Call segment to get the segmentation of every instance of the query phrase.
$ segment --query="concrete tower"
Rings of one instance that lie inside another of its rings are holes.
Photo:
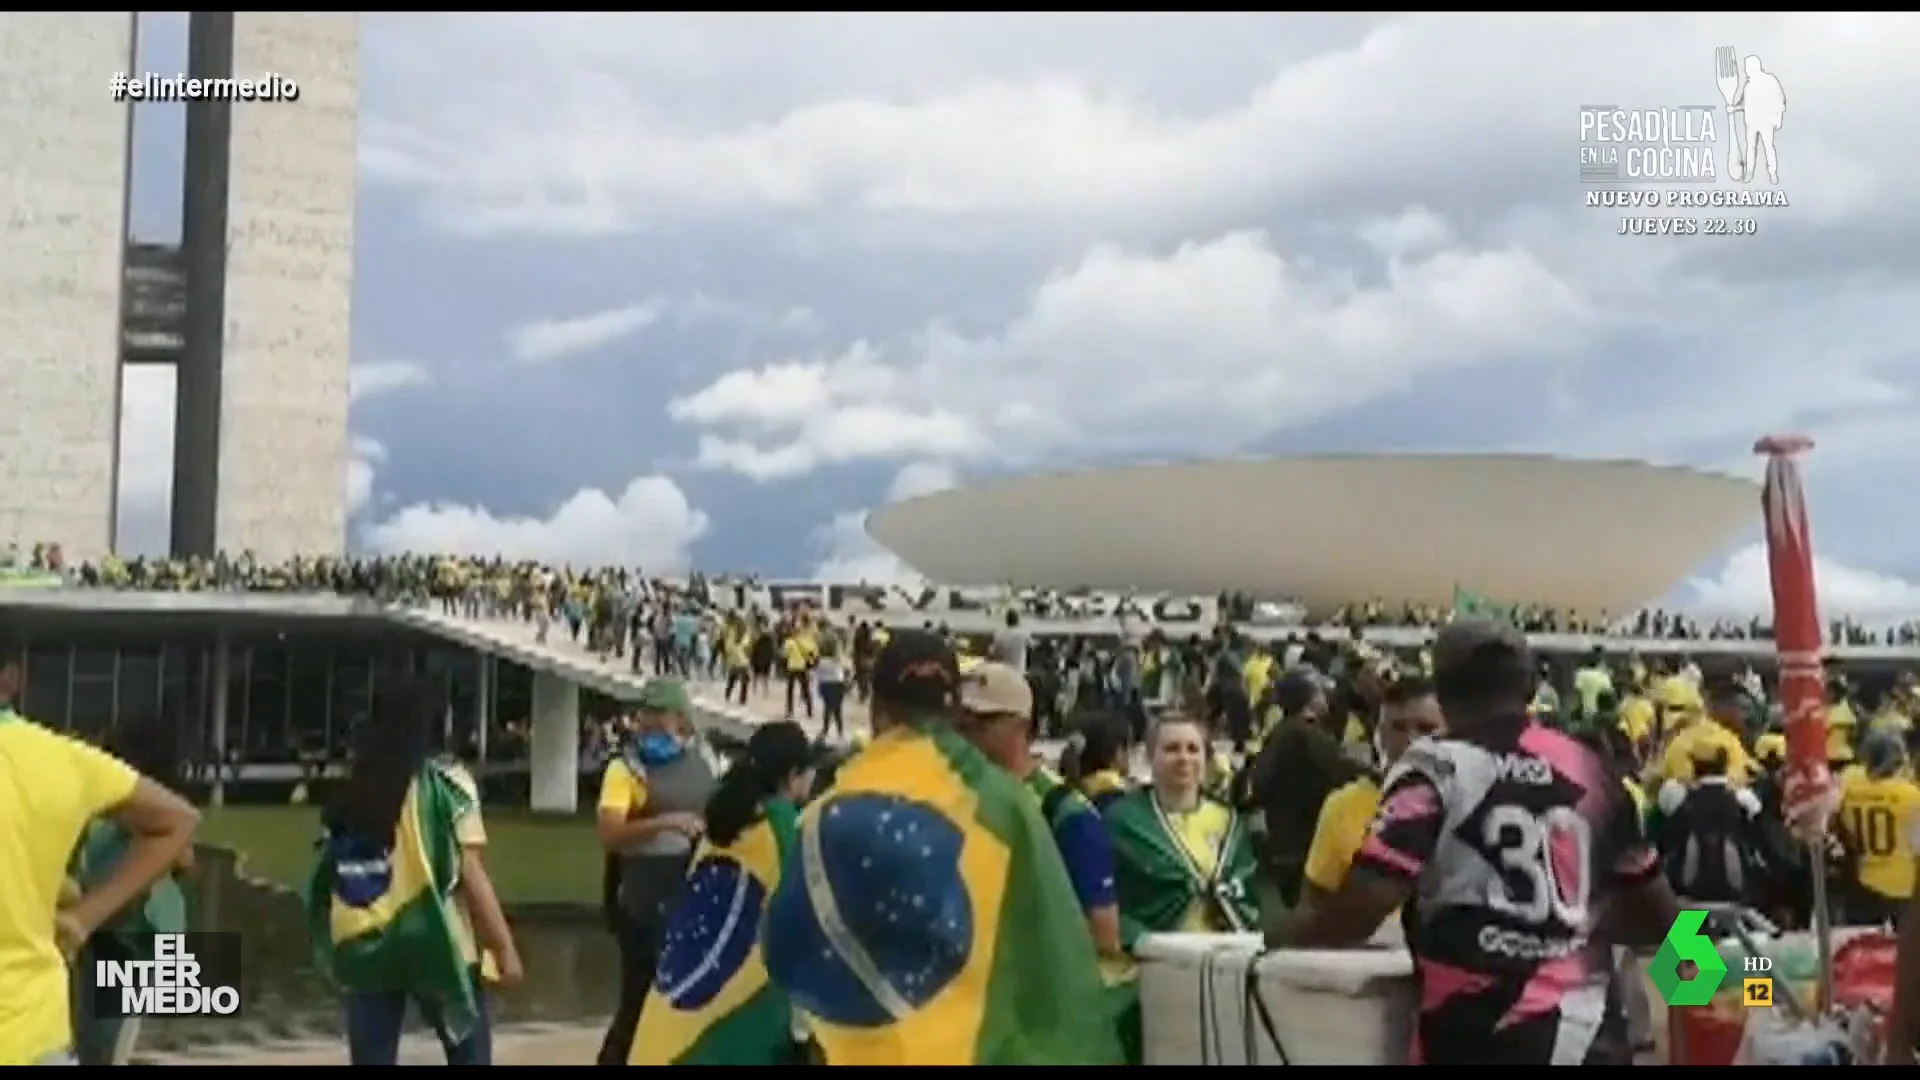
[[[298,102],[199,102],[188,107],[182,243],[127,246],[132,106],[110,100],[112,73],[134,72],[135,18],[131,13],[0,14],[0,192],[6,199],[5,258],[0,260],[0,543],[58,541],[74,557],[106,552],[114,536],[121,363],[173,363],[179,368],[171,545],[177,555],[252,550],[264,558],[339,551],[344,544],[351,275],[357,140],[358,19],[354,13],[244,14],[205,12],[192,15],[187,74],[212,78],[280,75],[300,85]]]
[[[59,541],[71,552],[97,556],[112,543],[119,420],[119,332],[128,175],[129,108],[110,99],[111,74],[132,69],[135,17],[130,13],[0,13],[0,213],[6,213],[0,260],[0,544]]]
[[[242,14],[200,11],[192,16],[188,67],[194,76],[255,78],[274,72],[299,83],[298,103],[213,103],[188,109],[182,257],[185,284],[184,345],[179,361],[172,541],[175,553],[252,550],[265,559],[341,551],[345,537],[353,232],[357,157],[358,22],[356,13]]]

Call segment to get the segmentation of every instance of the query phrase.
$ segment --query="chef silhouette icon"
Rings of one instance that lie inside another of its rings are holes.
[[[1715,64],[1718,88],[1728,107],[1730,144],[1728,166],[1729,175],[1736,181],[1752,182],[1763,154],[1770,183],[1779,184],[1776,137],[1784,119],[1786,96],[1779,80],[1765,69],[1758,55],[1747,55],[1742,63],[1734,46],[1721,46],[1715,48]],[[1734,123],[1736,117],[1742,118],[1743,124]]]

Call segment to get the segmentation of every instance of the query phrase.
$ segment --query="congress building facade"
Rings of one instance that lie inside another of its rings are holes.
[[[136,72],[137,19],[130,13],[0,14],[0,166],[9,213],[0,289],[0,541],[61,543],[71,558],[99,555],[114,538],[122,364],[167,363],[178,370],[171,544],[175,555],[251,550],[265,558],[340,551],[345,537],[349,339],[357,128],[358,22],[354,13],[200,14],[190,16],[186,70],[158,74],[250,78],[276,72],[301,88],[294,102],[197,102],[185,107],[183,202],[179,240],[129,239],[132,122],[136,105],[111,101],[109,81],[114,72]]]

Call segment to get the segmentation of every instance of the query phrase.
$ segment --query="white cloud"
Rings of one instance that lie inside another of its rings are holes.
[[[381,361],[353,366],[350,370],[349,391],[351,400],[357,401],[401,390],[428,385],[432,380],[431,373],[422,365],[408,361]]]
[[[993,334],[967,338],[936,322],[907,344],[885,347],[862,342],[835,357],[785,361],[730,373],[668,406],[672,418],[702,429],[699,462],[767,481],[846,461],[919,457],[1025,463],[1063,452],[1176,447],[1189,452],[1224,452],[1255,436],[1357,405],[1424,374],[1482,364],[1552,358],[1580,341],[1592,320],[1588,304],[1570,284],[1524,250],[1457,248],[1387,261],[1375,281],[1286,256],[1261,232],[1236,232],[1155,255],[1105,246],[1039,284],[1020,313]],[[1445,235],[1437,218],[1424,235]]]
[[[122,368],[123,385],[116,551],[124,555],[162,555],[170,550],[176,392],[175,369],[170,365],[133,365]],[[364,436],[350,436],[348,471],[344,482],[349,517],[359,514],[370,501],[375,485],[375,471],[387,458],[383,444]],[[410,363],[378,363],[355,366],[350,373],[350,393],[356,402],[430,382],[426,369]]]
[[[1235,51],[1234,32],[1270,39],[1298,26],[1309,49],[1274,47],[1266,68],[1234,71],[1231,91],[1166,108],[1168,53],[1139,38],[1116,46],[1142,70],[1087,70],[1065,35],[1013,70],[989,63],[916,80],[891,77],[959,37],[1024,36],[1026,23],[950,20],[917,34],[864,16],[824,17],[792,33],[809,41],[864,37],[871,55],[889,54],[871,75],[820,78],[804,50],[772,48],[777,56],[741,57],[737,22],[707,17],[649,20],[630,28],[610,19],[490,20],[453,31],[407,23],[375,61],[418,88],[385,102],[368,121],[365,160],[373,178],[415,188],[447,225],[472,233],[612,234],[741,213],[845,211],[872,217],[977,220],[1116,235],[1264,205],[1331,208],[1378,195],[1406,200],[1543,192],[1571,169],[1576,105],[1596,100],[1646,107],[1713,100],[1711,52],[1728,34],[1720,16],[1672,16],[1653,24],[1632,15],[1445,16],[1385,18],[1375,25],[1288,15],[1257,25],[1194,21],[1164,32],[1205,38],[1199,54]],[[1745,17],[1736,42],[1780,72],[1792,105],[1782,144],[1783,172],[1809,218],[1829,221],[1874,212],[1920,151],[1887,143],[1910,84],[1903,60],[1920,44],[1920,18],[1825,13]],[[750,62],[726,82],[732,113],[660,107],[662,96],[699,93],[729,59]],[[438,89],[483,68],[495,76],[457,97]],[[513,69],[489,62],[510,42]],[[1176,65],[1189,82],[1201,81],[1193,65]],[[1114,37],[1111,21],[1086,36]]]
[[[176,373],[172,365],[131,365],[121,367],[123,381],[116,551],[126,555],[166,554],[171,544],[171,494],[173,474]]]
[[[1920,16],[1744,15],[1731,38],[1721,16],[1544,15],[1512,16],[819,15],[793,18],[772,38],[729,16],[369,16],[364,154],[369,182],[395,189],[369,205],[409,207],[499,265],[520,309],[483,294],[474,309],[560,312],[573,283],[552,273],[551,236],[688,340],[669,412],[689,444],[643,451],[772,483],[858,462],[1008,470],[1115,458],[1228,454],[1359,406],[1419,401],[1366,415],[1409,444],[1646,457],[1749,468],[1743,445],[1759,429],[1812,430],[1822,521],[1856,512],[1848,554],[1902,566],[1900,500],[1847,494],[1847,481],[1905,474],[1920,458],[1912,407],[1920,392],[1920,328],[1912,253],[1920,243],[1920,202],[1901,181],[1920,164],[1920,146],[1897,140]],[[1779,146],[1791,209],[1760,212],[1762,235],[1716,245],[1612,236],[1620,214],[1584,208],[1573,170],[1579,103],[1603,101],[1639,108],[1717,101],[1710,56],[1723,43],[1764,57],[1791,100]],[[871,558],[857,512],[820,527],[819,550],[846,561]],[[1474,428],[1439,423],[1464,402]]]
[[[525,363],[547,363],[599,350],[629,337],[657,321],[661,313],[658,305],[650,302],[628,305],[573,318],[536,320],[516,328],[510,335],[510,346],[515,358]]]
[[[1851,617],[1871,622],[1894,621],[1920,617],[1920,584],[1816,557],[1814,568],[1816,595],[1823,618]],[[1755,616],[1770,619],[1772,611],[1770,576],[1764,544],[1753,544],[1731,555],[1716,575],[1689,582],[1690,606],[1706,614],[1743,618]]]
[[[357,517],[371,501],[374,492],[376,468],[385,462],[387,455],[383,445],[373,439],[356,436],[351,441],[347,480],[347,512],[349,519]]]
[[[366,545],[378,551],[460,552],[591,565],[624,564],[656,571],[682,570],[690,564],[692,545],[709,530],[708,515],[692,507],[682,489],[671,479],[660,476],[637,476],[616,497],[598,489],[581,489],[544,517],[497,515],[483,507],[436,503],[411,505],[363,529]]]
[[[952,466],[942,462],[916,462],[903,467],[896,475],[890,486],[888,497],[889,502],[900,501],[949,490],[958,486],[959,476]]]
[[[847,582],[862,581],[879,584],[907,584],[924,580],[906,564],[871,538],[864,527],[868,511],[851,511],[838,514],[814,532],[812,538],[815,549],[824,553],[812,571],[816,580]],[[893,502],[950,489],[958,485],[959,477],[951,466],[938,462],[914,462],[900,469],[890,484],[887,501]]]

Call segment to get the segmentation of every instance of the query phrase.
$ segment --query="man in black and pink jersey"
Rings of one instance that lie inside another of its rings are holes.
[[[1443,628],[1433,644],[1434,682],[1449,736],[1415,743],[1389,773],[1370,833],[1339,895],[1277,930],[1277,944],[1304,947],[1358,946],[1396,909],[1402,908],[1421,992],[1413,1060],[1425,1064],[1630,1064],[1631,1050],[1612,961],[1612,945],[1655,946],[1678,915],[1675,900],[1618,774],[1583,744],[1527,718],[1536,674],[1525,638],[1505,623],[1469,619]]]

